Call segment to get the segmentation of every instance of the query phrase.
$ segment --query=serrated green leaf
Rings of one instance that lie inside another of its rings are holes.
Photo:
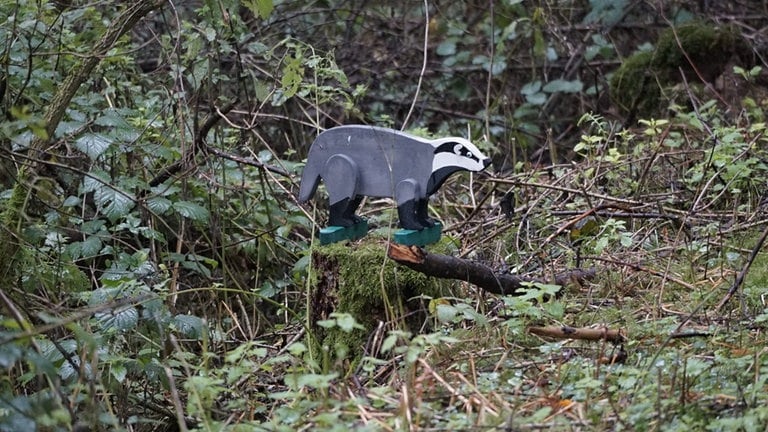
[[[530,94],[525,96],[527,102],[533,105],[541,105],[545,103],[547,99],[547,98],[546,94],[540,92],[538,93]]]
[[[73,207],[78,205],[81,203],[81,199],[79,197],[73,196],[68,196],[64,201],[62,204],[63,207]]]
[[[207,221],[209,217],[209,213],[207,209],[197,204],[191,202],[185,201],[179,201],[173,204],[173,209],[178,212],[181,216],[197,221],[203,222]]]
[[[184,337],[195,339],[200,339],[205,331],[205,326],[203,320],[197,316],[182,314],[174,316],[173,321],[175,327]]]
[[[241,4],[250,10],[256,17],[261,18],[267,18],[272,12],[274,8],[273,0],[242,0]]]
[[[148,199],[146,204],[149,210],[156,214],[161,215],[165,214],[169,210],[170,210],[173,204],[172,201],[164,197],[155,196]]]
[[[118,111],[117,109],[113,108],[108,108],[103,110],[100,116],[94,120],[94,124],[101,126],[111,127],[118,128],[133,128]]]
[[[94,199],[103,212],[109,219],[113,220],[126,215],[134,207],[135,201],[131,195],[108,186],[104,186],[95,190]]]
[[[97,313],[94,315],[104,330],[109,330],[126,331],[134,328],[138,324],[139,314],[138,310],[133,306],[126,306],[109,311]]]
[[[99,133],[87,133],[77,139],[74,144],[76,148],[87,155],[91,160],[95,160],[107,150],[113,141],[111,138]]]
[[[330,315],[336,319],[337,325],[342,331],[346,332],[350,332],[355,329],[363,330],[365,328],[357,322],[353,316],[347,313],[334,313]]]
[[[381,347],[381,352],[385,353],[388,352],[394,348],[398,340],[398,335],[395,333],[390,333],[383,341]]]
[[[86,258],[94,256],[98,254],[101,249],[103,245],[102,241],[97,235],[92,235],[88,237],[81,244],[81,250],[82,256]]]

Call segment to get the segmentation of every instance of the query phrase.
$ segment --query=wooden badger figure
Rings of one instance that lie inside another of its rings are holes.
[[[439,189],[448,176],[458,171],[481,171],[490,164],[490,159],[485,156],[469,140],[454,137],[429,140],[386,128],[357,125],[348,125],[329,129],[318,136],[311,146],[302,176],[298,200],[305,203],[314,195],[321,179],[325,182],[330,204],[329,225],[349,227],[362,220],[354,214],[364,196],[392,198],[396,201],[400,226],[405,229],[418,230],[434,226],[435,222],[427,216],[428,198]]]

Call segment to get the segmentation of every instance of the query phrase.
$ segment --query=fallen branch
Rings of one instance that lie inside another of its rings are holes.
[[[529,327],[528,332],[532,334],[544,337],[559,339],[575,339],[593,341],[599,341],[603,340],[615,343],[622,343],[626,341],[626,337],[623,330],[614,330],[606,328],[576,328],[568,326],[546,326],[544,327]]]
[[[501,295],[516,295],[518,289],[529,283],[551,283],[553,282],[529,278],[524,278],[504,273],[498,273],[486,265],[468,260],[442,254],[428,253],[423,249],[416,246],[405,246],[390,242],[387,253],[389,258],[404,266],[429,276],[448,279],[454,279],[469,282],[491,293]],[[555,275],[554,284],[561,285],[588,280],[596,275],[596,269],[578,269]]]

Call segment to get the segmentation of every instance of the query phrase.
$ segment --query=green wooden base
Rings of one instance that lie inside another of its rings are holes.
[[[364,220],[350,227],[332,226],[320,229],[319,233],[319,237],[321,245],[325,245],[346,240],[356,240],[365,236],[368,230],[368,226],[367,221]]]
[[[399,244],[409,246],[413,245],[418,246],[422,246],[438,242],[441,236],[442,225],[436,224],[432,227],[419,230],[409,230],[403,229],[394,233],[394,241]]]

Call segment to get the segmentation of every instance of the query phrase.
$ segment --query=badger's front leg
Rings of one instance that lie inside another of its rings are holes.
[[[396,185],[394,197],[397,204],[400,226],[404,229],[417,230],[421,230],[426,227],[419,218],[419,199],[416,198],[419,196],[419,185],[414,179],[407,179],[400,182]]]
[[[426,227],[432,227],[436,225],[436,221],[428,216],[428,205],[429,199],[425,197],[424,199],[418,200],[416,206],[416,215],[419,222]]]

